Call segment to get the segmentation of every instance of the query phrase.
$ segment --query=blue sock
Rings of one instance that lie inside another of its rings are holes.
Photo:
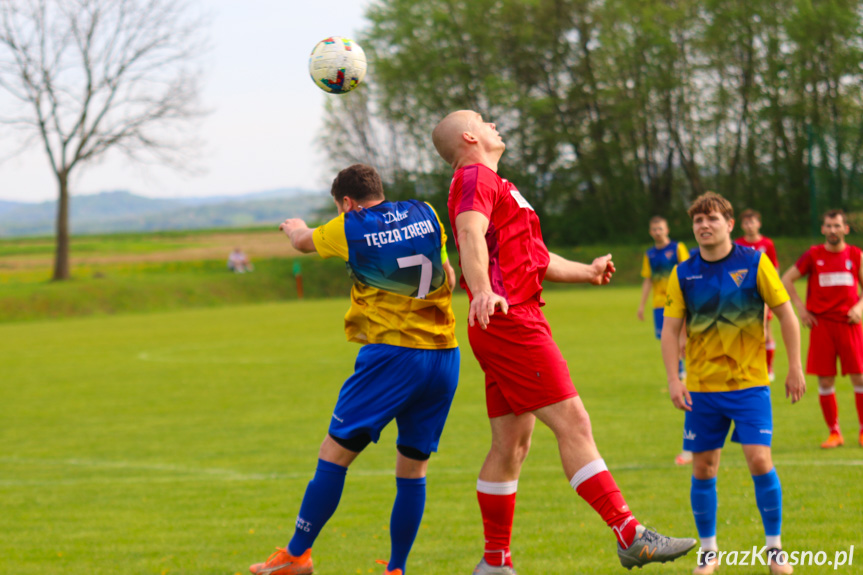
[[[716,486],[716,478],[701,480],[692,477],[690,497],[692,509],[698,533],[700,538],[715,537],[716,533],[717,510],[718,502]]]
[[[755,492],[756,502],[761,515],[766,536],[779,536],[781,532],[782,506],[782,494],[781,485],[777,474],[775,468],[767,473],[759,476],[752,476],[755,486]]]
[[[308,485],[305,493],[296,525],[295,533],[288,546],[288,551],[291,555],[299,556],[312,546],[319,533],[335,511],[338,506],[345,482],[347,468],[336,464],[324,461],[319,459],[315,475]]]
[[[684,373],[685,369],[685,364],[683,360],[679,360],[678,373]]]
[[[426,481],[425,477],[413,479],[396,477],[397,495],[393,506],[390,523],[391,553],[387,570],[392,571],[400,568],[404,574],[406,571],[406,561],[415,539],[423,516],[426,496]]]

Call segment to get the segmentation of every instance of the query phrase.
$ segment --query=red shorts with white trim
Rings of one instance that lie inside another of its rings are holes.
[[[828,377],[837,375],[836,359],[838,355],[841,365],[842,375],[863,373],[863,329],[860,324],[853,324],[831,321],[819,318],[818,324],[811,327],[809,350],[806,369],[807,373],[824,377]]]
[[[490,419],[509,414],[521,415],[578,395],[571,379],[567,365],[558,347],[552,339],[550,327],[538,305],[531,303],[510,307],[507,315],[495,311],[486,330],[482,330],[478,324],[467,329],[472,350],[485,374],[487,411]]]

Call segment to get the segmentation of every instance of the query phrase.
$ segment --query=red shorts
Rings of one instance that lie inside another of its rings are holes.
[[[835,376],[837,373],[836,362],[837,354],[840,360],[843,375],[863,373],[863,329],[860,324],[852,324],[822,319],[818,319],[818,324],[811,327],[810,340],[807,364],[807,373],[825,377]]]
[[[483,331],[478,324],[467,329],[472,350],[485,374],[487,411],[490,419],[509,414],[521,415],[578,395],[572,382],[566,362],[552,338],[549,324],[538,305],[531,303],[510,307],[507,316],[497,311],[492,317],[487,329]]]

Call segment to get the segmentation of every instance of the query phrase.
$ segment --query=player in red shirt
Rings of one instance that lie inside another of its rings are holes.
[[[820,405],[830,433],[822,448],[834,448],[844,444],[838,421],[838,409],[835,395],[836,357],[840,360],[843,375],[849,375],[854,389],[860,427],[858,441],[863,447],[863,329],[860,324],[863,317],[863,299],[860,295],[860,285],[863,280],[863,268],[860,248],[845,243],[845,237],[850,231],[844,211],[832,210],[825,213],[821,230],[827,240],[824,244],[813,246],[783,275],[782,280],[799,314],[802,324],[811,329],[810,342],[806,372],[818,376]],[[807,298],[805,306],[793,286],[794,281],[808,274]]]
[[[736,239],[735,243],[755,249],[764,254],[770,259],[776,269],[780,269],[778,259],[773,241],[760,233],[761,225],[761,216],[759,212],[751,209],[746,209],[740,215],[741,226],[745,236]],[[767,358],[768,376],[771,383],[775,378],[773,364],[776,346],[772,331],[771,321],[773,317],[772,311],[768,308],[766,313],[765,330],[765,345]]]
[[[509,551],[518,478],[537,418],[551,428],[557,439],[563,467],[571,486],[600,514],[618,538],[618,557],[625,568],[670,560],[683,555],[696,545],[695,539],[673,539],[644,528],[634,518],[594,444],[589,417],[569,375],[566,362],[551,336],[550,328],[540,308],[543,280],[573,283],[608,284],[614,269],[610,254],[594,260],[590,265],[574,262],[548,252],[543,241],[538,216],[514,184],[496,174],[505,146],[493,123],[485,122],[477,112],[463,110],[449,115],[438,124],[432,135],[438,154],[455,169],[448,202],[449,215],[460,256],[461,285],[467,289],[470,299],[468,335],[471,347],[486,377],[486,400],[493,441],[477,481],[477,494],[484,524],[485,552],[473,575],[515,575]]]

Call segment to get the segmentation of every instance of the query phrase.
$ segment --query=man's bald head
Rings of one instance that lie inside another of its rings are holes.
[[[450,165],[454,164],[459,151],[463,144],[463,134],[470,131],[470,127],[471,121],[477,117],[477,113],[469,110],[460,110],[449,114],[437,124],[432,133],[432,137],[435,148],[441,157]]]

